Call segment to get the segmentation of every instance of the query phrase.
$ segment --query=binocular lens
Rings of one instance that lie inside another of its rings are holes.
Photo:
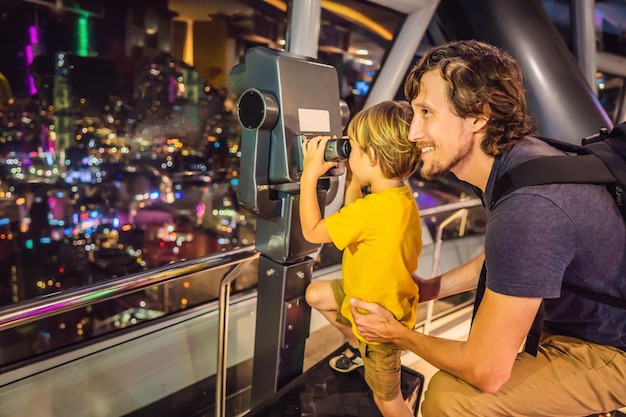
[[[351,146],[348,138],[339,138],[335,139],[332,139],[327,142],[324,154],[324,160],[328,162],[341,161],[347,160],[349,157],[351,149]]]

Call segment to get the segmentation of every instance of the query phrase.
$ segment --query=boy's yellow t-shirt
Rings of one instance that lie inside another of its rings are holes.
[[[416,202],[407,186],[401,186],[368,195],[342,208],[325,219],[327,229],[333,242],[339,250],[343,250],[342,267],[343,285],[346,297],[340,309],[340,313],[351,321],[354,334],[361,340],[366,342],[357,332],[352,317],[349,300],[353,297],[382,305],[406,326],[412,328],[416,320],[416,307],[418,300],[418,288],[410,275],[417,269],[418,259],[422,248],[420,219]]]

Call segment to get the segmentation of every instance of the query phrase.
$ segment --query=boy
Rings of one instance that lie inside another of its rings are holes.
[[[329,137],[316,137],[303,143],[304,168],[301,180],[300,211],[303,236],[312,243],[333,243],[343,252],[341,280],[313,282],[307,288],[306,299],[310,306],[320,311],[330,323],[343,333],[351,347],[340,356],[331,359],[330,366],[340,372],[347,372],[364,365],[366,382],[373,392],[376,403],[383,416],[411,416],[411,412],[403,400],[400,388],[401,348],[391,343],[367,343],[355,330],[348,300],[353,297],[376,301],[392,311],[395,317],[407,327],[414,328],[418,291],[411,275],[417,268],[417,262],[421,249],[421,227],[417,205],[409,189],[403,181],[419,167],[420,151],[407,140],[412,113],[407,102],[385,101],[356,114],[347,127],[351,148],[344,208],[323,220],[318,204],[316,189],[318,178],[334,166],[333,162],[324,162],[324,150]],[[363,198],[361,191],[362,187],[369,187],[372,192]]]

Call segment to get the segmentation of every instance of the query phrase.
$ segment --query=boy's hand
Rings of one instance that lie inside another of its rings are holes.
[[[328,136],[316,136],[309,140],[303,139],[302,147],[303,157],[303,168],[302,179],[306,178],[315,178],[316,180],[330,169],[337,166],[337,163],[333,162],[326,162],[324,159],[324,154],[327,142],[331,138]]]

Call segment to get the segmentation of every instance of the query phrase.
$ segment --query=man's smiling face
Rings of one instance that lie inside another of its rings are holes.
[[[419,93],[412,101],[411,105],[414,113],[408,138],[420,148],[423,162],[420,172],[425,179],[432,179],[450,172],[454,173],[463,166],[473,147],[473,132],[471,128],[472,118],[463,118],[455,114],[448,96],[446,84],[437,71],[433,70],[426,73],[421,77]]]

